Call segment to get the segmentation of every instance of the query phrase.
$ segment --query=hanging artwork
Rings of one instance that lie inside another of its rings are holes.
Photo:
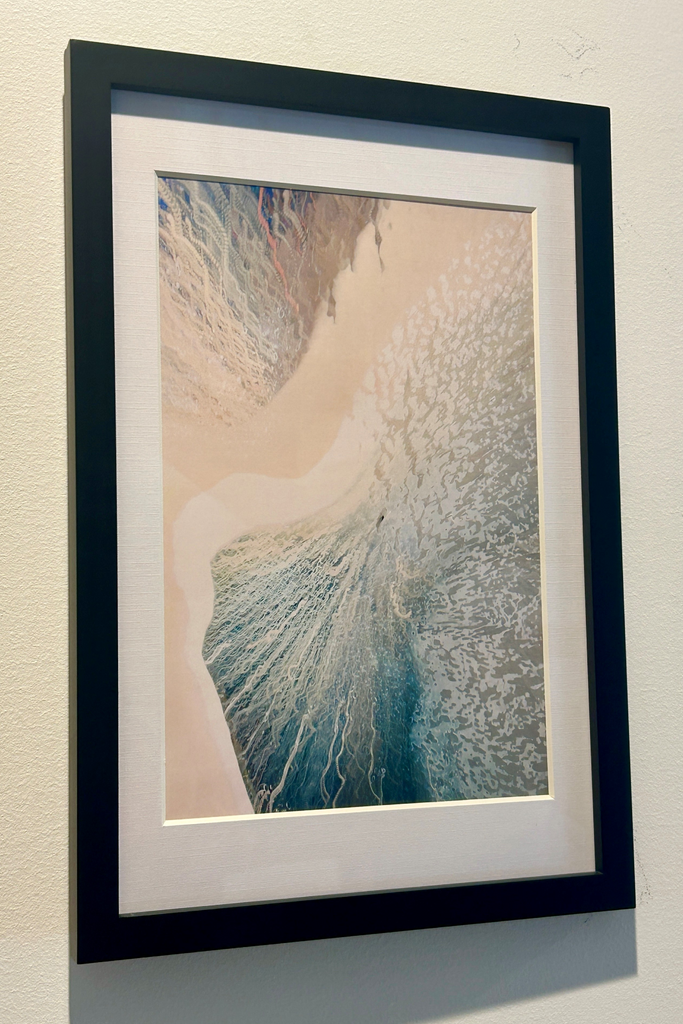
[[[74,41],[67,54],[67,161],[71,457],[74,957],[81,962],[632,906],[633,886],[619,512],[608,112],[599,108]]]

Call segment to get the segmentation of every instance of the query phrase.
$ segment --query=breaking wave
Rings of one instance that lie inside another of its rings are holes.
[[[214,613],[202,655],[218,691],[253,807],[262,812],[543,794],[548,792],[542,639],[531,249],[521,214],[510,214],[429,290],[366,375],[345,428],[373,436],[373,453],[350,491],[325,510],[292,525],[244,535],[213,558]]]

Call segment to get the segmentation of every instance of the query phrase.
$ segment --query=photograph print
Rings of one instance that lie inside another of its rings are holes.
[[[158,219],[164,535],[166,818],[175,820],[548,795],[550,791],[544,669],[534,296],[534,226],[531,212],[246,183],[158,176]]]

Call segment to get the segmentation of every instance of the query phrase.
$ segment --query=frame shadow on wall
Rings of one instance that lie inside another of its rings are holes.
[[[277,1020],[279,1024],[303,1024],[322,1021],[331,1024],[371,1021],[375,1024],[405,1024],[464,1016],[469,1013],[605,983],[637,973],[635,911],[627,910],[599,914],[517,921],[229,950],[71,967],[71,1024],[138,1024],[180,1024],[199,1019],[204,1024],[223,1024],[227,1021],[254,1024]]]

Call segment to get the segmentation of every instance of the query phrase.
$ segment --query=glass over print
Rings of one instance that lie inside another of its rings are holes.
[[[161,175],[158,179],[160,313],[165,560],[166,815],[170,819],[543,795],[548,793],[541,586],[532,213]],[[204,708],[219,699],[226,728],[211,733]]]

